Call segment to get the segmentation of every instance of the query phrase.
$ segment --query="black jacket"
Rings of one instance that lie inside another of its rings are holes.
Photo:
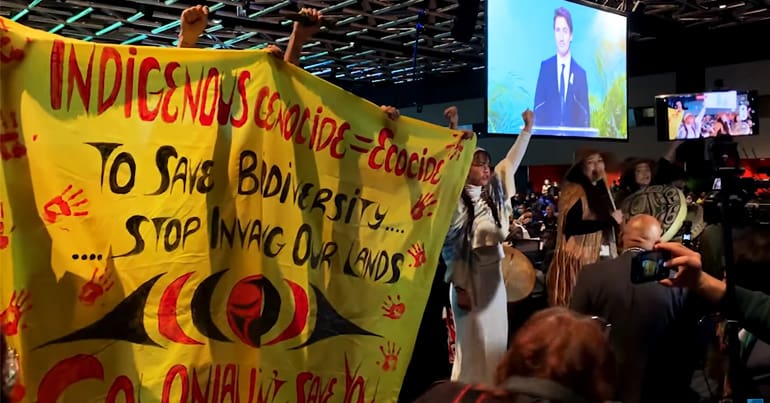
[[[685,290],[677,288],[669,288],[656,283],[632,284],[630,280],[633,252],[625,252],[615,259],[602,261],[585,266],[579,274],[572,296],[570,308],[583,314],[600,316],[611,324],[610,343],[618,363],[618,399],[626,403],[670,401],[687,402],[697,398],[688,387],[701,349],[695,344],[699,316],[705,311],[705,307],[689,296]]]

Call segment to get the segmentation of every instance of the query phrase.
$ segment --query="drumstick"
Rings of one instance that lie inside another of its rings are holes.
[[[605,188],[609,196],[613,210],[613,211],[617,210],[616,204],[615,204],[613,195],[612,194],[608,186],[607,187],[605,182]]]

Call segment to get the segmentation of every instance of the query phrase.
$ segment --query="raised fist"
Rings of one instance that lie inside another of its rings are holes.
[[[200,36],[208,24],[208,7],[201,5],[197,5],[186,9],[182,12],[180,20],[180,45],[184,47],[194,46]]]
[[[532,128],[534,121],[534,114],[530,109],[526,109],[522,114],[522,117],[525,123],[525,129],[528,130]]]
[[[444,110],[444,116],[450,124],[450,128],[454,129],[458,127],[459,121],[459,115],[458,110],[456,106],[450,106]]]
[[[304,41],[309,39],[314,35],[319,32],[323,22],[323,15],[318,10],[309,8],[302,8],[299,13],[299,14],[304,16],[313,23],[309,24],[300,22],[294,22],[293,31],[295,37]]]
[[[383,105],[379,107],[387,116],[389,120],[396,121],[400,116],[400,111],[396,108],[392,106]]]

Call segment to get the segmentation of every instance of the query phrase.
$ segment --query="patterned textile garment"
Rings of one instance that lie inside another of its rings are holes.
[[[456,331],[455,327],[453,314],[451,309],[445,309],[446,315],[445,319],[448,332],[448,338],[447,343],[449,356],[449,360],[450,364],[454,363],[456,352]]]
[[[563,189],[560,195],[559,206],[558,230],[554,255],[548,270],[546,281],[550,306],[569,306],[570,297],[579,273],[583,266],[597,262],[600,258],[600,254],[603,244],[608,246],[610,253],[608,257],[616,257],[618,253],[614,231],[605,232],[599,231],[582,235],[574,235],[566,239],[564,229],[569,210],[580,200],[583,207],[583,220],[595,219],[595,214],[591,211],[585,191],[580,184],[568,183]]]
[[[515,193],[513,175],[518,167],[530,137],[529,133],[523,132],[509,152],[507,157],[495,167],[495,173],[486,187],[466,185],[454,215],[441,253],[448,265],[446,281],[451,283],[450,296],[456,334],[455,356],[451,380],[468,383],[492,384],[496,367],[507,349],[507,298],[502,275],[501,263],[503,255],[502,244],[508,233],[508,218],[512,211],[510,200]],[[459,306],[457,287],[465,290],[470,297],[471,307],[468,311]]]

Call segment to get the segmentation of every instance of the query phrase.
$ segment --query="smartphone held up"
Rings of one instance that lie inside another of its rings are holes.
[[[641,284],[651,282],[656,282],[670,277],[672,273],[671,269],[664,266],[665,262],[671,259],[671,255],[668,251],[658,250],[653,251],[644,251],[633,257],[632,261],[631,276],[631,280],[632,284]]]

